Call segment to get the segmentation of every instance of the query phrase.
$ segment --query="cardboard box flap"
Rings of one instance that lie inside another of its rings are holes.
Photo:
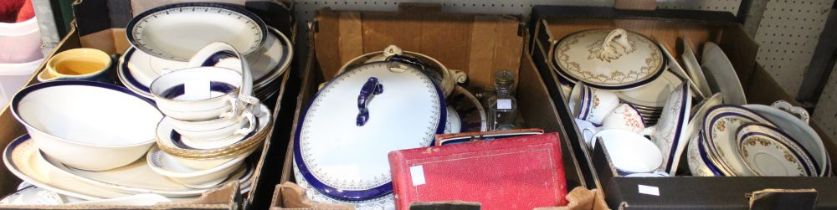
[[[749,204],[749,209],[754,210],[790,209],[804,210],[807,209],[813,209],[817,201],[818,194],[815,189],[766,189],[753,192],[750,197]]]
[[[490,87],[493,83],[492,74],[485,74],[486,70],[510,70],[517,73],[520,63],[519,55],[522,51],[524,38],[519,32],[519,18],[512,16],[493,16],[441,13],[427,13],[415,12],[410,8],[404,13],[380,12],[339,12],[326,8],[318,11],[314,31],[314,37],[317,56],[324,71],[324,78],[332,78],[343,64],[363,54],[382,50],[386,47],[393,44],[405,50],[423,53],[438,60],[448,68],[465,71],[473,84],[482,87]],[[479,74],[470,72],[484,72]]]

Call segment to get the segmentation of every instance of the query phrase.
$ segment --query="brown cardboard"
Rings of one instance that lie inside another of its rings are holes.
[[[321,58],[325,76],[329,78],[335,74],[344,63],[365,53],[380,51],[390,44],[394,44],[407,51],[421,52],[440,61],[449,69],[463,70],[467,73],[472,84],[482,87],[487,87],[493,84],[493,74],[486,74],[481,72],[492,72],[503,69],[517,72],[520,64],[520,59],[509,59],[522,52],[523,37],[518,34],[520,23],[518,18],[510,16],[495,16],[467,15],[433,12],[414,12],[409,8],[402,8],[402,13],[368,12],[336,12],[326,8],[318,11],[316,29],[318,33],[313,34],[318,58]]]
[[[467,72],[470,80],[469,87],[492,88],[491,76],[496,69],[505,69],[516,72],[519,83],[516,90],[520,114],[527,127],[543,128],[545,132],[560,132],[568,187],[584,186],[585,182],[577,169],[578,164],[566,140],[555,104],[550,101],[546,86],[528,54],[523,52],[525,29],[522,29],[518,18],[511,16],[498,16],[455,14],[439,12],[431,7],[418,12],[411,8],[403,8],[399,13],[335,11],[326,8],[319,11],[315,22],[311,23],[312,48],[306,69],[303,73],[302,87],[297,98],[297,107],[281,178],[282,183],[295,181],[292,173],[294,136],[300,122],[297,121],[305,111],[320,84],[331,78],[343,64],[353,58],[362,54],[381,50],[392,43],[404,49],[425,54],[439,60],[450,69],[460,69]],[[271,209],[297,208],[292,203],[306,203],[303,201],[288,201],[297,194],[288,195],[288,184],[278,185]],[[475,63],[490,64],[485,67],[476,67]],[[474,82],[475,78],[479,78],[483,82]],[[350,27],[362,27],[354,30]],[[313,207],[305,206],[314,209],[323,209]]]
[[[675,57],[679,57],[682,46],[676,46],[676,37],[687,36],[701,51],[703,42],[710,41],[718,43],[732,62],[741,81],[750,103],[769,104],[777,100],[794,101],[791,97],[781,89],[772,77],[755,63],[755,56],[758,50],[758,46],[735,21],[734,16],[727,13],[659,10],[652,12],[623,12],[607,8],[585,7],[558,7],[540,6],[534,8],[533,17],[535,40],[532,51],[539,67],[549,67],[544,75],[553,87],[550,87],[551,96],[561,108],[562,120],[573,121],[568,113],[566,103],[555,85],[560,79],[551,63],[551,47],[564,36],[582,29],[622,27],[647,35],[667,44]],[[685,176],[662,178],[647,178],[617,177],[616,172],[607,159],[606,152],[602,150],[588,151],[585,146],[580,146],[579,160],[590,166],[590,172],[596,179],[596,184],[607,195],[606,200],[611,207],[623,209],[676,208],[709,209],[739,209],[748,207],[747,198],[757,191],[767,188],[779,188],[781,192],[794,191],[798,189],[814,188],[820,197],[833,197],[836,193],[834,185],[836,177],[697,177]],[[660,196],[651,196],[637,193],[637,185],[643,185],[659,187]],[[830,199],[814,201],[817,208],[833,208],[837,204]],[[763,203],[771,204],[784,196],[776,196],[776,191],[769,195],[759,197]],[[825,136],[821,135],[834,161],[834,142]],[[565,128],[578,138],[575,126],[571,121]],[[792,194],[800,198],[810,197],[810,192],[803,192],[808,194]],[[571,139],[578,146],[581,139]],[[810,202],[795,207],[802,207]]]
[[[84,22],[76,24],[51,53],[48,57],[69,49],[84,47],[96,48],[114,54],[120,54],[131,47],[125,35],[124,24],[115,24],[118,26],[110,29],[110,25],[103,25],[107,28],[96,31],[97,27],[102,27],[101,21],[111,21],[127,14],[111,14],[116,10],[120,10],[130,3],[139,1],[123,0],[96,1],[92,0],[75,0],[74,7],[76,14]],[[238,184],[234,183],[211,191],[198,198],[145,207],[129,206],[100,206],[78,205],[47,206],[43,205],[11,206],[0,206],[0,208],[33,209],[236,209],[240,208],[244,202],[242,195],[238,193]],[[247,198],[247,204],[260,201],[253,200],[258,188],[256,184],[263,180],[261,175],[267,171],[276,171],[282,168],[265,166],[267,152],[270,147],[272,140],[281,141],[287,135],[278,135],[282,137],[272,137],[278,132],[275,130],[268,135],[251,180],[253,184]],[[2,149],[12,140],[26,132],[23,126],[18,123],[6,105],[0,114],[0,125],[4,125],[0,132],[0,144]],[[295,74],[292,65],[274,86],[279,89],[273,112],[273,117],[278,117],[280,113],[293,111],[294,103],[280,103],[285,94],[289,94],[293,97],[296,91],[289,91],[291,74]],[[20,180],[2,165],[0,169],[0,197],[14,192]],[[293,41],[296,37],[296,25],[285,26],[281,25],[270,25],[281,30]],[[271,1],[264,4],[280,4],[279,6],[270,5],[266,8],[259,8],[265,5],[256,5],[256,9],[292,8],[292,3],[284,1]],[[147,7],[153,7],[150,1],[143,0],[141,5]],[[156,2],[179,2],[192,0],[161,0]],[[33,74],[29,84],[38,83]],[[264,206],[267,206],[269,201],[264,200]],[[44,63],[38,69],[44,70]],[[293,105],[287,108],[282,105]],[[96,19],[104,16],[104,20]],[[271,101],[263,101],[267,103],[275,103]],[[272,191],[273,187],[271,186],[268,190]],[[291,25],[296,23],[290,20]],[[288,10],[283,13],[289,14]],[[245,1],[240,1],[242,5]]]

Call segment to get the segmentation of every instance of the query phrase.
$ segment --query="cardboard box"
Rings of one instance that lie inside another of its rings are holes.
[[[281,158],[268,158],[272,157],[284,157],[284,143],[290,131],[287,125],[291,123],[293,107],[297,104],[295,98],[300,85],[295,78],[299,75],[293,62],[290,68],[269,87],[278,89],[277,93],[264,102],[273,109],[274,125],[261,151],[252,180],[253,185],[250,192],[245,197],[238,193],[238,184],[231,184],[206,193],[200,198],[145,207],[127,206],[91,206],[73,205],[51,206],[44,205],[0,206],[0,208],[25,209],[189,209],[240,209],[243,205],[267,208],[273,190],[272,186],[278,183]],[[74,27],[51,53],[49,57],[65,50],[82,47],[96,48],[114,54],[120,54],[130,47],[130,43],[127,41],[124,28],[133,16],[146,9],[164,4],[194,1],[190,0],[141,1],[121,0],[77,0],[72,6],[77,18]],[[249,10],[260,16],[267,24],[280,30],[292,40],[296,39],[296,24],[293,18],[292,3],[288,1],[256,1],[250,2],[230,0],[225,0],[222,2],[242,4]],[[15,120],[7,105],[0,114],[0,145],[4,148],[12,140],[25,133],[24,127]],[[0,171],[0,195],[6,195],[15,192],[20,180],[2,165]],[[30,84],[38,83],[34,76],[30,80]],[[38,68],[44,70],[44,63]]]
[[[353,58],[369,52],[379,51],[392,43],[405,50],[423,53],[439,60],[448,68],[462,70],[468,74],[471,86],[490,90],[493,81],[492,74],[498,69],[505,69],[515,72],[518,82],[516,94],[521,115],[527,127],[542,128],[547,132],[560,132],[568,190],[578,186],[586,187],[586,182],[579,172],[578,166],[558,118],[557,109],[549,97],[545,84],[528,54],[523,49],[526,42],[526,29],[520,24],[521,18],[514,16],[478,15],[441,13],[439,7],[429,6],[414,7],[410,5],[400,4],[400,12],[376,12],[334,11],[327,8],[319,10],[315,21],[310,24],[311,49],[304,74],[301,91],[297,99],[298,103],[294,119],[298,119],[310,104],[319,84],[331,79],[342,64]],[[296,179],[292,175],[292,155],[293,147],[288,146],[281,180],[284,182]],[[277,188],[272,209],[311,207],[311,206],[287,206],[290,202],[284,202],[292,199],[282,196],[282,188]],[[301,122],[295,120],[293,126],[294,132]],[[295,141],[291,132],[291,141]],[[319,206],[318,208],[335,208]]]
[[[652,11],[623,11],[602,7],[582,7],[536,6],[533,10],[530,28],[535,31],[531,49],[537,65],[548,84],[548,88],[552,99],[558,107],[561,121],[565,122],[567,132],[580,162],[588,167],[589,174],[594,175],[595,185],[604,190],[605,199],[611,208],[628,209],[658,209],[681,208],[706,209],[739,209],[763,207],[803,209],[807,207],[826,208],[837,208],[837,178],[831,177],[816,178],[772,177],[689,177],[643,178],[619,177],[609,163],[607,155],[600,150],[589,152],[583,144],[558,84],[559,77],[550,63],[552,47],[567,34],[584,29],[621,27],[653,37],[673,48],[679,36],[686,36],[696,44],[712,41],[718,43],[731,60],[742,83],[750,103],[769,104],[777,100],[793,101],[755,61],[758,46],[743,30],[732,14],[721,12],[662,10]],[[834,162],[834,141],[821,134]],[[659,190],[659,196],[640,193],[640,188],[649,189]],[[676,57],[680,57],[678,49],[669,49]]]

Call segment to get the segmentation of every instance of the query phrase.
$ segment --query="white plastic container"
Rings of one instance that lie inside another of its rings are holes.
[[[41,37],[37,18],[33,17],[26,21],[15,23],[0,23],[0,63],[28,63],[43,58]]]
[[[14,94],[29,82],[29,80],[35,71],[43,61],[43,59],[40,59],[26,63],[12,64],[0,63],[0,107],[5,107]]]

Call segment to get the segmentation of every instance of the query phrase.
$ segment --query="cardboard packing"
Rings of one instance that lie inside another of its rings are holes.
[[[439,12],[439,6],[400,4],[400,12],[376,12],[334,11],[328,8],[319,10],[315,21],[310,24],[311,49],[304,74],[301,91],[297,99],[298,103],[294,119],[298,119],[303,115],[319,85],[333,76],[344,62],[368,52],[380,51],[390,44],[394,44],[405,50],[423,53],[439,60],[450,69],[457,69],[467,72],[470,81],[469,86],[489,90],[493,85],[493,71],[504,69],[514,72],[518,81],[516,91],[520,114],[528,128],[542,128],[546,132],[560,132],[564,164],[568,188],[580,187],[586,189],[586,182],[579,172],[577,163],[567,141],[555,106],[549,97],[545,84],[524,48],[526,41],[526,29],[522,27],[520,17],[512,16],[455,14]],[[271,209],[334,209],[336,206],[318,204],[301,199],[301,191],[292,182],[296,179],[292,175],[292,147],[288,147],[283,168],[282,185],[277,186]],[[295,120],[293,130],[301,123]],[[291,141],[295,140],[291,132]]]
[[[283,157],[284,147],[282,143],[288,135],[290,121],[293,108],[296,104],[295,98],[299,88],[295,78],[297,74],[294,63],[271,87],[280,89],[276,94],[264,102],[273,109],[274,125],[273,131],[267,137],[260,155],[257,159],[258,163],[252,178],[252,189],[245,197],[238,193],[238,183],[229,184],[207,193],[195,199],[142,207],[112,205],[100,206],[78,205],[34,205],[0,206],[3,209],[241,209],[244,205],[267,208],[273,190],[272,186],[278,183],[281,158],[268,158],[272,157]],[[125,27],[133,16],[153,7],[165,4],[185,2],[193,2],[197,0],[156,0],[152,1],[112,0],[76,0],[72,6],[76,17],[74,26],[51,53],[49,57],[65,50],[82,47],[96,48],[112,54],[120,54],[130,47],[125,35]],[[280,30],[293,41],[296,36],[296,27],[292,14],[293,4],[289,1],[279,0],[261,1],[226,0],[215,0],[219,2],[240,4],[263,18],[267,24]],[[10,141],[26,132],[23,126],[16,121],[7,105],[0,114],[0,123],[3,127],[0,131],[0,145],[3,149]],[[0,197],[14,192],[20,180],[12,174],[2,165],[0,169]],[[30,80],[30,84],[38,83],[34,76]],[[38,68],[44,70],[43,64]],[[257,187],[266,185],[271,187]],[[115,72],[112,76],[116,79]]]
[[[754,60],[759,47],[743,30],[732,14],[723,12],[667,10],[645,11],[623,11],[603,7],[535,6],[529,28],[533,30],[532,54],[545,80],[553,101],[558,106],[561,122],[574,122],[558,87],[559,77],[550,62],[552,47],[567,34],[586,29],[619,27],[644,34],[668,45],[674,56],[679,58],[682,47],[677,45],[676,39],[681,36],[688,37],[700,50],[704,42],[711,41],[719,44],[732,62],[750,103],[769,104],[777,100],[794,101]],[[565,128],[580,163],[588,168],[586,180],[594,180],[587,186],[595,186],[604,191],[606,201],[611,208],[628,209],[657,209],[680,208],[711,209],[738,209],[771,207],[775,209],[783,207],[793,206],[798,209],[807,207],[826,208],[837,208],[837,177],[812,178],[776,177],[694,177],[688,176],[661,178],[645,178],[617,177],[615,169],[611,166],[606,154],[600,150],[590,151],[583,145],[576,126],[572,123],[567,123]],[[833,161],[836,153],[833,140],[821,135]],[[643,187],[657,189],[658,195],[641,193],[639,189]],[[681,172],[687,165],[684,158],[681,162]]]

